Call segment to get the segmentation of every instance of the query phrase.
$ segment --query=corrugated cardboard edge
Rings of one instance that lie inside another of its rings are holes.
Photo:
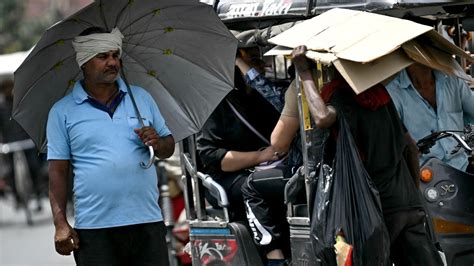
[[[414,61],[409,58],[401,49],[397,49],[397,50],[389,54],[371,62],[363,64],[362,63],[341,59],[336,59],[333,63],[336,68],[352,88],[356,94],[359,94],[371,87],[392,76],[413,63]]]
[[[466,74],[460,65],[453,59],[452,54],[474,62],[473,58],[464,51],[450,42],[430,27],[413,22],[366,12],[341,9],[333,9],[314,18],[301,23],[269,40],[269,42],[279,45],[264,55],[291,54],[292,48],[301,45],[311,45],[319,50],[309,50],[305,56],[326,65],[333,64],[343,76],[356,93],[360,93],[391,76],[414,62],[418,62],[430,67],[472,82],[472,78]],[[356,45],[342,45],[337,49],[335,48],[336,42],[343,42],[345,36],[339,33],[329,34],[332,43],[324,43],[328,40],[322,37],[330,27],[344,27],[345,20],[349,18],[367,22],[371,20],[383,22],[391,27],[382,27],[378,25],[373,29],[377,32],[376,36],[386,36],[382,38],[375,38],[368,29],[364,29],[366,33],[356,41],[349,42]],[[390,37],[394,37],[393,41],[389,43]],[[376,52],[366,51],[373,48]],[[315,35],[322,40],[314,39]],[[400,30],[396,25],[400,25]]]
[[[292,48],[302,45],[306,45],[309,50],[320,52],[332,53],[339,58],[362,63],[370,62],[390,53],[398,49],[405,42],[432,30],[432,27],[401,19],[373,13],[338,8],[334,8],[319,15],[303,22],[270,39],[269,42],[274,44]]]
[[[392,76],[414,62],[400,49],[399,49],[383,57],[368,63],[363,64],[361,63],[338,58],[330,53],[322,53],[311,51],[307,52],[306,56],[316,62],[328,65],[334,65],[355,92],[357,94],[361,93],[374,85]],[[287,47],[277,46],[266,53],[265,56],[282,55],[291,55],[292,49]]]

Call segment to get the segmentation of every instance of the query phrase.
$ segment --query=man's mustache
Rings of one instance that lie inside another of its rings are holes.
[[[103,72],[118,72],[119,70],[119,68],[117,67],[110,67],[104,70],[106,71]]]

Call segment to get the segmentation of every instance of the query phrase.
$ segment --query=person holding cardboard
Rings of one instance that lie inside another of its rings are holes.
[[[396,77],[387,84],[387,89],[394,103],[402,122],[416,142],[434,131],[448,130],[453,131],[462,131],[466,122],[469,123],[474,123],[474,93],[468,86],[466,82],[454,76],[447,75],[417,62],[398,73]],[[452,153],[457,144],[456,140],[449,138],[440,139],[430,150],[430,154],[421,155],[419,164],[423,164],[429,157],[436,157],[455,168],[473,173],[473,167],[469,165],[468,158],[465,152],[461,149],[456,152]]]
[[[302,81],[311,114],[317,127],[337,130],[337,118],[340,114],[345,117],[358,148],[359,153],[364,165],[380,195],[384,220],[388,230],[390,239],[390,258],[395,265],[442,265],[441,259],[424,226],[425,214],[420,193],[417,188],[413,171],[418,167],[415,148],[398,117],[397,112],[385,88],[380,84],[375,85],[359,95],[355,93],[342,77],[337,75],[331,82],[324,86],[321,93],[318,92],[311,70],[312,65],[305,55],[307,50],[306,46],[298,46],[292,52],[293,61]],[[334,137],[329,138],[335,141]]]

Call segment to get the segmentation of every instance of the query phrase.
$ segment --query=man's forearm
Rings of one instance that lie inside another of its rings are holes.
[[[318,91],[314,82],[312,74],[310,70],[307,70],[299,74],[302,80],[304,92],[308,102],[308,106],[311,114],[318,128],[327,128],[333,125],[336,120],[337,116],[336,111],[333,107],[327,106]]]
[[[299,121],[297,117],[293,117],[282,115],[276,125],[272,132],[271,137],[271,144],[276,152],[285,153],[289,151],[292,142],[299,128]]]
[[[262,162],[261,156],[261,152],[259,151],[239,152],[241,151],[228,151],[225,155],[221,162],[221,169],[225,172],[232,172],[237,171],[255,166]]]
[[[236,66],[238,67],[242,74],[243,75],[248,72],[251,67],[241,58],[239,57],[237,57],[235,63]]]
[[[49,171],[49,197],[52,211],[53,219],[55,226],[62,225],[67,223],[66,213],[67,203],[67,178],[69,174],[69,167],[65,167],[63,163],[54,162],[50,162]]]

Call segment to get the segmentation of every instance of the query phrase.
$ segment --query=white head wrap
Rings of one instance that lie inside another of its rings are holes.
[[[80,67],[98,54],[108,52],[112,50],[119,50],[120,57],[122,54],[122,40],[124,36],[122,34],[118,28],[114,28],[110,33],[96,33],[84,36],[79,36],[75,37],[72,43],[73,47],[76,52],[76,60],[79,66]]]

